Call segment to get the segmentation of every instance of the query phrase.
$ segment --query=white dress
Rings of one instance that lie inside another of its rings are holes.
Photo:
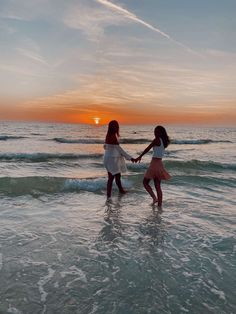
[[[123,150],[120,146],[121,145],[108,144],[104,144],[105,153],[104,156],[104,165],[107,171],[111,173],[113,175],[127,171],[125,160],[126,159],[130,161],[132,157]]]

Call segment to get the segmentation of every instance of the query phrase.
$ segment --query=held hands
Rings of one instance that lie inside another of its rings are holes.
[[[140,157],[134,158],[131,159],[132,163],[136,163],[139,162],[140,163],[142,157],[138,156]]]

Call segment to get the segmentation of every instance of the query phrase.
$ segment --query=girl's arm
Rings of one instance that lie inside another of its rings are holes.
[[[120,145],[117,145],[117,149],[118,149],[120,154],[126,158],[124,159],[131,160],[135,160],[133,158],[120,147]]]
[[[143,156],[155,145],[157,145],[157,141],[158,140],[154,139],[149,146],[146,147],[144,151],[140,154],[140,156],[136,158],[136,162],[140,162]]]

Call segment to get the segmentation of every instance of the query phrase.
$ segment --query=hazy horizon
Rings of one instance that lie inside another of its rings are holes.
[[[109,124],[107,123],[103,123],[95,124],[94,121],[88,122],[64,122],[60,121],[30,120],[2,120],[0,117],[0,122],[2,123],[29,124],[46,124],[46,125],[50,124],[79,125],[90,125],[96,127],[105,127]],[[189,123],[164,123],[166,124],[162,124],[167,128],[169,127],[178,128],[215,128],[226,128],[232,129],[236,128],[234,124],[214,124],[204,123],[206,124],[197,123],[193,124]],[[156,122],[148,123],[121,123],[118,121],[120,125],[120,127],[125,126],[151,126],[162,125],[158,122],[157,118]]]

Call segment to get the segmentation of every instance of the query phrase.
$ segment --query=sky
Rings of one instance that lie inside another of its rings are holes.
[[[133,124],[138,123],[236,125],[236,119],[236,0],[111,0],[0,0],[0,120],[39,121],[81,123],[94,123],[95,117],[102,125],[115,118],[121,123]]]

